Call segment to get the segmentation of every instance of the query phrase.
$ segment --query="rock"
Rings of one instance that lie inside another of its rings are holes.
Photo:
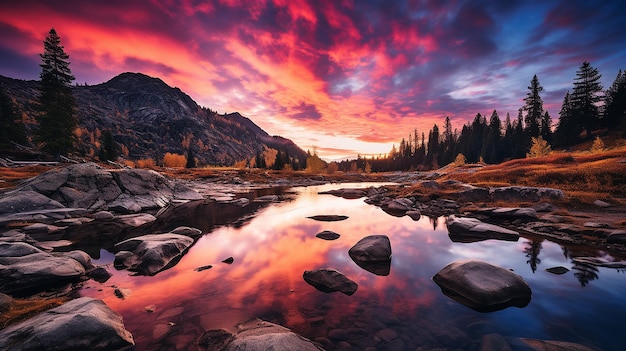
[[[8,311],[13,301],[13,298],[10,296],[3,293],[0,293],[0,313],[4,313],[4,312]]]
[[[570,342],[559,341],[553,340],[542,340],[521,338],[519,340],[524,343],[526,347],[530,346],[533,350],[538,351],[596,351],[596,349],[579,344]]]
[[[615,230],[611,232],[607,238],[607,243],[617,244],[621,244],[626,245],[626,230]]]
[[[504,207],[498,208],[483,209],[477,212],[486,215],[494,219],[501,219],[518,220],[529,221],[538,219],[537,213],[535,209],[530,207],[523,208],[515,207]]]
[[[323,231],[317,234],[316,233],[316,237],[321,239],[328,240],[335,240],[339,238],[340,236],[340,234],[330,231]]]
[[[231,334],[223,330],[209,330],[197,341],[202,350],[221,351],[235,351],[239,350],[254,351],[281,350],[316,351],[324,350],[321,346],[301,336],[294,333],[290,330],[279,325],[263,321],[258,319],[239,325],[235,334]]]
[[[45,210],[50,209],[56,209],[65,208],[65,206],[60,203],[34,191],[29,191],[14,191],[10,193],[4,194],[2,198],[0,198],[0,214],[16,213]]]
[[[608,260],[595,257],[573,257],[572,262],[580,264],[602,267],[620,269],[626,268],[626,261],[608,261]]]
[[[375,337],[382,341],[386,343],[388,343],[397,338],[398,338],[398,333],[394,330],[389,328],[385,328],[376,332]]]
[[[195,271],[199,272],[210,269],[214,266],[211,265],[204,265],[206,266],[202,266],[195,269]]]
[[[553,204],[549,202],[543,202],[533,206],[536,212],[553,212],[558,210],[558,207]]]
[[[114,312],[101,301],[86,297],[82,297],[68,302],[63,305],[41,313],[27,320],[8,327],[0,331],[0,349],[9,351],[30,350],[40,350],[44,344],[46,349],[55,350],[128,350],[134,346],[134,341],[130,332],[125,329],[121,316]]]
[[[482,337],[481,342],[480,351],[512,351],[511,345],[509,344],[503,336],[499,334],[491,333],[492,334],[487,334]]]
[[[43,251],[27,243],[23,242],[0,242],[0,257],[18,257],[32,254],[37,253],[43,253]]]
[[[348,218],[348,216],[340,215],[314,215],[316,216],[312,216],[306,217],[317,221],[323,221],[327,222],[340,221],[344,220]]]
[[[100,211],[93,214],[93,218],[99,220],[110,220],[114,218],[115,217],[111,212],[107,211]]]
[[[114,245],[114,251],[131,251],[133,256],[127,257],[123,261],[128,270],[133,271],[140,275],[153,275],[165,269],[174,264],[181,258],[183,254],[193,243],[193,239],[184,235],[169,233],[163,234],[151,234],[129,239],[121,242]]]
[[[421,212],[418,210],[411,210],[404,213],[408,216],[413,220],[415,221],[419,221],[421,218]]]
[[[87,276],[100,283],[103,283],[110,279],[112,275],[103,267],[95,267],[94,269],[87,271]]]
[[[84,266],[74,259],[67,257],[59,257],[46,253],[41,252],[17,257],[0,257],[0,292],[6,293],[12,295],[26,295],[42,291],[69,283],[78,281],[85,273]]]
[[[194,238],[199,236],[202,235],[202,230],[195,228],[183,226],[179,227],[178,227],[171,231],[170,232],[174,234],[178,234],[183,235]]]
[[[315,270],[308,270],[303,273],[303,277],[306,282],[321,291],[329,293],[339,291],[347,295],[352,295],[358,290],[358,284],[351,280],[341,273],[332,269],[317,269]]]
[[[254,199],[253,202],[276,202],[280,200],[280,199],[278,195],[264,195],[266,196],[261,196]]]
[[[608,228],[610,227],[609,224],[605,223],[591,222],[584,222],[583,226],[585,227],[592,228]]]
[[[117,269],[125,269],[129,267],[131,263],[127,263],[127,259],[128,260],[133,256],[133,252],[127,251],[120,251],[116,253],[115,252],[114,261],[114,267]]]
[[[140,213],[142,214],[137,214],[121,215],[116,218],[120,223],[130,227],[139,227],[148,223],[154,222],[157,218],[152,215],[147,213]]]
[[[507,269],[492,265],[483,261],[470,259],[456,261],[446,266],[435,275],[433,279],[446,295],[471,308],[481,312],[497,311],[511,306],[524,307],[531,301],[531,289],[523,278]]]
[[[547,268],[546,271],[553,274],[560,275],[564,274],[570,271],[566,267],[560,266],[558,266],[556,267]]]
[[[522,201],[537,202],[544,198],[549,199],[562,199],[566,195],[559,189],[535,187],[513,186],[504,187],[492,188],[490,191],[491,200],[496,201],[503,201],[520,202]]]
[[[446,225],[448,229],[450,239],[454,242],[459,242],[468,243],[481,241],[491,239],[510,241],[518,241],[519,237],[519,233],[502,227],[486,223],[474,218],[460,218],[453,215],[446,218]]]
[[[603,208],[607,208],[611,206],[611,204],[607,202],[600,200],[595,200],[593,203],[595,206]]]
[[[489,189],[479,187],[475,187],[470,185],[464,185],[463,188],[464,190],[459,191],[450,195],[461,201],[468,202],[472,201],[473,202],[484,202],[490,200],[490,193]]]
[[[343,198],[348,199],[356,199],[364,197],[367,195],[365,190],[361,189],[342,189],[340,196]]]
[[[362,268],[374,274],[384,276],[388,275],[390,272],[391,259],[392,253],[390,241],[386,235],[370,235],[359,240],[353,247],[349,249],[349,254],[353,261]]]
[[[78,250],[74,250],[63,254],[65,256],[73,259],[80,263],[85,269],[85,270],[89,270],[94,268],[94,266],[91,261],[91,257],[86,253],[84,251]]]
[[[383,203],[383,208],[389,211],[396,212],[405,212],[411,209],[414,203],[413,201],[407,198],[396,198],[384,204]]]
[[[234,258],[233,257],[229,257],[225,259],[220,262],[227,264],[232,264],[234,262]]]

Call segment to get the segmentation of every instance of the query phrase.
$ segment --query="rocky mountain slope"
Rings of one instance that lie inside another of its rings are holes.
[[[186,155],[189,147],[200,164],[229,165],[244,160],[250,160],[258,154],[271,149],[287,152],[292,158],[298,158],[303,165],[306,157],[305,152],[288,139],[270,135],[247,118],[237,113],[221,115],[199,105],[179,89],[170,87],[160,79],[150,77],[140,73],[123,73],[102,84],[71,87],[78,104],[79,131],[82,153],[92,156],[97,155],[103,132],[110,131],[126,157],[132,160],[150,158],[159,161],[166,152]],[[25,81],[0,76],[2,87],[15,102],[30,133],[35,127],[34,118],[38,93],[38,81]]]

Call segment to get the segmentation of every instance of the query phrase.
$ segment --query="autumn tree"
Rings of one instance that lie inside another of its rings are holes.
[[[0,148],[10,147],[10,142],[22,143],[26,143],[26,135],[24,125],[19,120],[14,103],[0,86]]]
[[[524,98],[525,104],[523,108],[526,112],[525,120],[526,132],[529,137],[538,137],[540,134],[540,127],[543,114],[543,101],[539,94],[543,89],[536,75],[534,75],[531,81],[531,85],[527,87],[529,90],[525,99]]]
[[[586,131],[587,138],[591,138],[593,128],[598,127],[599,117],[599,110],[597,105],[602,99],[602,95],[603,88],[600,81],[601,75],[597,69],[591,66],[589,62],[584,62],[576,73],[576,77],[574,81],[574,87],[570,99],[572,111],[573,123],[575,128]]]
[[[65,53],[61,40],[53,27],[49,32],[44,42],[44,53],[40,55],[42,60],[41,66],[42,70],[40,76],[41,80],[39,101],[41,110],[37,118],[39,125],[36,135],[36,141],[40,143],[44,151],[57,155],[65,155],[74,148],[77,138],[74,132],[77,125],[77,118],[75,113],[76,103],[70,87],[72,82],[75,78],[72,74],[70,69],[69,55]]]

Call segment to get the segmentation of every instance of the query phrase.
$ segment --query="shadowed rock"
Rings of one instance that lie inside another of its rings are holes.
[[[325,350],[320,345],[292,332],[292,331],[279,325],[256,319],[237,326],[237,331],[233,334],[223,330],[212,330],[208,331],[198,339],[198,345],[202,350],[213,351],[236,351],[240,350],[253,351],[282,350],[315,351]]]
[[[384,276],[389,275],[390,271],[392,251],[389,238],[385,235],[371,235],[361,239],[349,250],[349,254],[353,261],[360,267],[374,274]]]
[[[432,278],[446,295],[471,308],[480,312],[492,312],[513,306],[518,307],[524,307],[531,301],[531,289],[523,278],[507,269],[503,268],[478,260],[460,260],[447,265]]]
[[[115,267],[118,268],[124,267],[141,275],[153,275],[161,271],[170,267],[178,261],[186,250],[193,243],[193,239],[184,235],[169,233],[163,234],[151,234],[129,239],[116,244],[113,249],[117,252],[115,260]]]
[[[329,293],[339,291],[349,296],[354,294],[358,287],[357,283],[351,280],[341,273],[332,269],[318,269],[316,270],[308,270],[303,273],[303,277],[306,282],[321,291]]]
[[[486,223],[474,218],[459,218],[453,215],[446,218],[446,225],[448,229],[450,239],[454,242],[471,243],[491,239],[510,241],[518,241],[519,237],[519,233],[502,227]]]
[[[321,239],[328,240],[335,240],[339,238],[340,236],[340,234],[330,231],[323,231],[317,234],[316,233],[316,237]]]
[[[63,305],[41,313],[27,320],[8,327],[0,331],[0,349],[13,351],[40,350],[46,349],[51,350],[128,350],[134,346],[134,341],[130,332],[125,329],[121,316],[114,312],[101,301],[86,297],[82,297],[68,302]]]
[[[558,266],[556,267],[547,268],[546,271],[553,274],[560,275],[564,274],[570,271],[566,267],[560,266]]]
[[[317,215],[313,216],[306,217],[308,218],[319,221],[331,222],[336,221],[340,221],[344,220],[348,218],[348,216],[342,215]]]

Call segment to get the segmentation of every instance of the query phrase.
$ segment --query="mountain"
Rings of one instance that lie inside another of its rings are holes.
[[[102,133],[108,130],[130,160],[150,158],[159,161],[166,152],[186,155],[187,149],[191,148],[200,165],[229,165],[252,158],[264,152],[269,155],[271,149],[284,151],[303,165],[306,159],[306,153],[289,139],[270,135],[249,119],[237,113],[220,114],[200,106],[180,89],[170,87],[161,80],[139,73],[123,73],[99,85],[71,87],[78,104],[79,135],[81,142],[81,153],[92,156],[97,156]],[[29,132],[36,127],[33,117],[36,111],[39,82],[19,80],[0,76],[2,87],[15,102]]]

